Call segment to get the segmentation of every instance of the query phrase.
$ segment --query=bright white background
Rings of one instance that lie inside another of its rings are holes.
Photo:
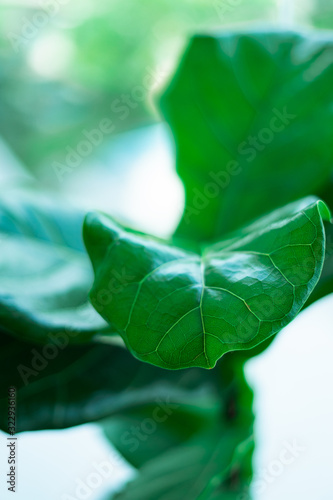
[[[281,333],[273,344],[265,353],[248,363],[246,373],[255,394],[257,448],[255,454],[255,476],[261,487],[254,488],[254,500],[332,500],[333,442],[333,396],[332,392],[333,366],[332,295],[321,301],[299,315],[297,319]],[[173,169],[172,160],[172,145],[164,126],[154,126],[116,138],[111,149],[107,146],[97,159],[87,159],[87,164],[65,177],[61,189],[68,200],[89,209],[100,209],[130,220],[142,229],[163,236],[170,234],[180,215],[183,202],[183,189]],[[113,462],[113,471],[86,498],[93,500],[104,500],[106,493],[134,474],[131,468],[125,465],[104,439],[96,425],[87,425],[63,431],[43,431],[18,435],[18,492],[14,495],[7,492],[4,477],[7,470],[6,457],[6,436],[0,433],[0,499],[24,500],[74,500],[77,480],[86,481],[95,470],[94,464],[107,460]],[[23,177],[9,152],[0,143],[0,160],[7,157],[0,170],[0,182],[6,177]],[[292,444],[295,440],[302,450],[289,465],[281,465],[280,454],[284,451],[286,442]],[[5,173],[4,164],[12,166]],[[56,174],[50,169],[50,178]]]

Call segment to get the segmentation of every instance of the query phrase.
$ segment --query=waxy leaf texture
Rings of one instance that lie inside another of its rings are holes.
[[[331,86],[333,75],[333,39],[330,33],[310,32],[306,34],[290,31],[259,29],[194,36],[161,99],[161,108],[175,138],[177,157],[177,170],[186,190],[185,212],[177,231],[177,236],[199,241],[221,237],[274,209],[310,195],[320,196],[320,190],[324,188],[332,175],[333,153],[331,135],[333,123],[333,100]]]
[[[125,230],[106,215],[88,214],[84,226],[84,240],[95,270],[95,281],[90,295],[92,303],[98,311],[122,337],[130,351],[139,359],[164,368],[173,369],[192,367],[213,368],[220,357],[229,351],[252,348],[276,333],[293,319],[303,306],[319,279],[323,265],[325,250],[325,235],[323,220],[330,220],[330,214],[325,204],[314,198],[307,198],[273,212],[222,241],[204,247],[199,254]],[[124,269],[124,281],[116,288],[109,280],[116,269]]]

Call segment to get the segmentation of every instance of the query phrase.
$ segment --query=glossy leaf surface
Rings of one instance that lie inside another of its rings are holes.
[[[303,306],[319,279],[324,261],[325,247],[325,235],[323,221],[331,218],[325,203],[312,198],[307,198],[276,211],[232,235],[225,240],[203,248],[200,255],[153,239],[128,232],[104,215],[92,214],[85,219],[84,239],[95,270],[95,280],[91,295],[92,302],[100,313],[122,337],[130,351],[139,359],[165,368],[176,369],[194,366],[211,368],[222,355],[229,351],[252,348],[280,330],[294,318]],[[109,290],[109,280],[114,270],[124,267],[127,280],[113,295]]]
[[[332,172],[333,152],[331,145],[331,132],[333,125],[333,97],[330,83],[333,77],[333,40],[331,34],[313,33],[302,34],[290,31],[226,31],[220,35],[194,36],[171,82],[161,99],[161,107],[175,137],[177,156],[177,170],[185,186],[186,194],[185,212],[177,233],[181,236],[198,241],[221,237],[227,233],[272,210],[305,196],[317,194],[327,182]]]
[[[14,198],[21,201],[13,201],[14,196],[1,196],[0,213],[0,327],[21,338],[41,342],[50,342],[54,333],[64,333],[71,342],[80,342],[90,340],[93,335],[102,331],[109,330],[108,326],[96,312],[88,300],[88,293],[93,280],[91,265],[84,248],[81,233],[83,212],[67,207],[35,192],[30,193],[22,191]]]
[[[215,391],[211,377],[203,376],[202,371],[194,369],[183,372],[171,372],[142,363],[134,358],[125,348],[115,345],[67,345],[65,337],[58,335],[56,344],[41,345],[24,342],[6,334],[0,332],[0,429],[7,431],[8,387],[15,386],[17,390],[17,403],[16,424],[17,432],[45,429],[59,429],[102,419],[112,415],[123,414],[145,404],[159,404],[167,406],[169,402],[187,406],[199,400],[203,406],[211,407]]]

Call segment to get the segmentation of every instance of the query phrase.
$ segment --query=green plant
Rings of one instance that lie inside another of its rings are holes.
[[[46,201],[35,193],[19,193],[16,204],[2,195],[0,209],[1,252],[0,259],[1,394],[2,428],[6,430],[5,396],[8,385],[18,386],[18,431],[66,427],[90,421],[100,421],[106,435],[128,461],[140,470],[139,476],[114,497],[118,499],[242,499],[249,498],[253,444],[252,393],[242,373],[245,360],[265,350],[277,333],[310,303],[333,291],[331,203],[333,97],[330,84],[333,74],[333,39],[314,33],[256,31],[194,37],[161,101],[161,108],[172,129],[177,148],[177,169],[186,189],[185,213],[171,241],[163,241],[124,227],[105,214],[84,214],[62,208],[57,202]],[[143,438],[129,431],[149,419],[150,426]],[[81,238],[82,222],[85,248]]]

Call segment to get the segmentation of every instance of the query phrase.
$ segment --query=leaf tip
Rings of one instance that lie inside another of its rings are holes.
[[[318,203],[318,209],[321,216],[323,220],[333,223],[332,215],[331,212],[326,203],[321,200],[319,200]]]
[[[95,212],[90,212],[86,214],[83,224],[83,240],[95,271],[103,260],[108,249],[109,244],[113,241],[115,232],[112,227],[112,221],[101,213]]]

